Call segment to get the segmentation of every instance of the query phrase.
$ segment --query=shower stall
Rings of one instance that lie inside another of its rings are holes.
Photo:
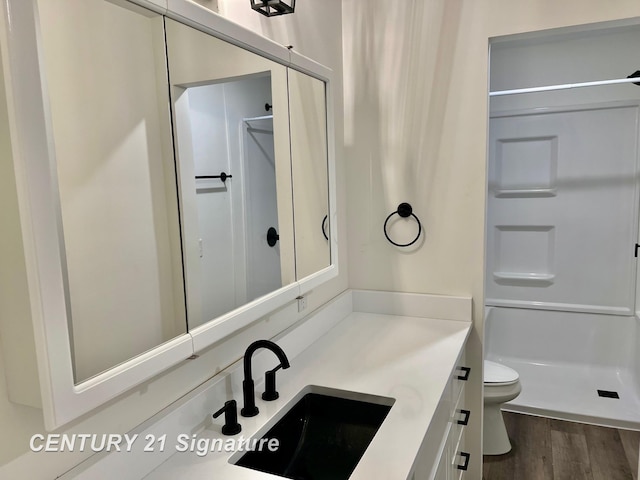
[[[637,352],[640,339],[636,302],[638,282],[637,263],[639,180],[640,87],[626,77],[637,69],[635,50],[640,43],[639,27],[623,27],[500,40],[492,44],[489,142],[488,199],[487,205],[485,357],[516,369],[523,387],[520,396],[505,406],[507,410],[632,429],[640,429],[640,360]]]

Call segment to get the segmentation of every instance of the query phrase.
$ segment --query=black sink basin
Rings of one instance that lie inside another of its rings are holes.
[[[365,397],[377,399],[380,403],[358,400],[319,393],[306,393],[279,421],[260,437],[264,439],[278,439],[279,447],[275,453],[264,447],[261,451],[247,452],[236,461],[231,461],[237,465],[297,480],[344,480],[348,479],[388,413],[394,400],[386,397]],[[349,396],[359,395],[349,392],[343,392]]]

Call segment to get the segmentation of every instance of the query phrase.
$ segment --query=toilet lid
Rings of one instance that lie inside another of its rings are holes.
[[[484,383],[503,383],[516,382],[519,378],[518,372],[506,366],[489,360],[484,360]]]

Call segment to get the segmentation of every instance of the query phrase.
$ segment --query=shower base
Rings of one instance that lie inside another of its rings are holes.
[[[640,430],[640,398],[637,381],[631,370],[566,363],[534,363],[502,357],[490,359],[500,362],[518,371],[523,391],[515,400],[504,405],[503,410],[618,428]],[[599,395],[598,390],[618,393],[619,399]]]

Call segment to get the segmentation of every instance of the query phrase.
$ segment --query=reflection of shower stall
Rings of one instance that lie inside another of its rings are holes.
[[[269,227],[278,228],[273,121],[272,116],[257,117],[265,112],[265,102],[271,102],[271,80],[269,75],[252,75],[247,77],[184,88],[176,98],[176,130],[183,201],[188,207],[183,210],[184,252],[190,329],[226,313],[281,286],[279,246],[272,248],[267,245],[267,231]]]
[[[246,300],[250,301],[275,290],[281,287],[280,245],[277,240],[278,220],[273,125],[273,115],[242,119],[242,154],[245,243],[246,277]],[[271,228],[270,241],[266,241]]]

